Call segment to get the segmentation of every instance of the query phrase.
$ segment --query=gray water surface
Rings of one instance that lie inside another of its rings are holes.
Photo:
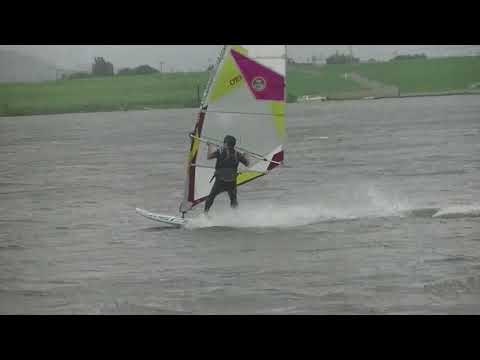
[[[288,108],[288,141],[285,166],[239,189],[240,211],[231,213],[226,194],[219,195],[214,205],[210,223],[201,218],[201,207],[191,213],[192,227],[177,229],[151,222],[135,213],[135,206],[176,216],[182,196],[187,135],[195,118],[195,110],[170,110],[0,118],[0,314],[437,314],[480,313],[480,96],[453,96],[293,105]]]

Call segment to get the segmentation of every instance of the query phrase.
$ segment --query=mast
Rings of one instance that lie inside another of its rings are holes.
[[[225,52],[227,48],[227,45],[224,45],[221,50],[219,56],[218,56],[216,64],[209,78],[209,80],[205,89],[204,92],[201,103],[200,108],[201,111],[204,110],[205,102],[211,87],[217,71],[220,64],[224,56]]]
[[[197,125],[200,118],[204,115],[208,105],[206,103],[208,95],[219,66],[225,54],[228,45],[223,45],[223,46],[218,57],[214,68],[210,75],[207,85],[202,96],[202,99],[200,103],[200,107],[197,120]],[[189,187],[191,166],[190,161],[190,153],[188,151],[186,158],[186,176],[184,192],[184,197],[179,207],[179,212],[181,213],[182,219],[185,218],[185,214],[190,210],[184,207],[184,205],[187,200],[187,196]],[[194,146],[195,139],[191,137],[191,134],[189,134],[190,144],[190,152]]]

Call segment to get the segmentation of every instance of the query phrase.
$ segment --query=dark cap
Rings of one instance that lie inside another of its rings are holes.
[[[234,137],[230,135],[226,135],[224,139],[224,143],[228,145],[230,147],[234,147],[236,145],[236,141],[235,137]]]

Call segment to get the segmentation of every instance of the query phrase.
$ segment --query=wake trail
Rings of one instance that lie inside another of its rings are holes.
[[[287,204],[278,202],[252,201],[235,210],[226,209],[222,211],[212,211],[209,217],[202,215],[190,220],[187,227],[191,229],[209,227],[255,228],[260,227],[291,228],[325,222],[348,220],[370,217],[375,218],[381,217],[402,216],[410,209],[407,204],[397,200],[388,198],[374,189],[370,189],[351,201],[340,200],[332,203],[319,199],[311,199],[292,204]]]
[[[356,220],[366,218],[410,217],[438,219],[452,219],[459,218],[480,217],[480,204],[460,205],[441,205],[434,207],[424,207],[411,204],[406,197],[386,191],[380,191],[373,186],[358,186],[340,194],[332,194],[328,200],[325,196],[316,198],[312,196],[304,200],[299,199],[295,202],[288,203],[277,201],[262,201],[256,200],[243,204],[240,209],[233,210],[223,207],[212,210],[208,218],[203,215],[190,219],[186,227],[190,229],[213,227],[244,228],[272,228],[287,229],[327,222]]]

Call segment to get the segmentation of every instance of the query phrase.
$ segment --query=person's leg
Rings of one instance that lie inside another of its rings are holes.
[[[213,204],[215,197],[222,191],[220,181],[216,180],[207,199],[205,206],[204,212],[207,214]]]
[[[237,189],[236,182],[231,182],[231,185],[229,185],[228,192],[228,193],[230,200],[230,204],[232,208],[236,208],[238,207],[237,194]]]

